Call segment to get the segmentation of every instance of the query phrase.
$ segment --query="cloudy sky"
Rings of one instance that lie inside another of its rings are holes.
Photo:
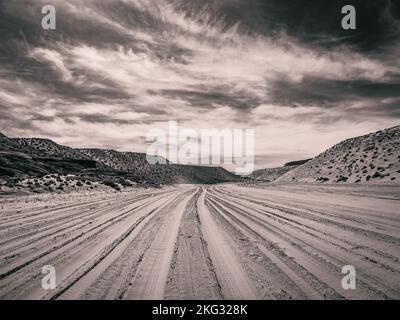
[[[77,147],[94,147],[113,148],[123,151],[146,151],[145,136],[150,129],[165,126],[165,121],[174,120],[181,126],[191,128],[255,128],[255,134],[256,167],[273,167],[289,161],[315,156],[341,140],[399,124],[400,110],[400,2],[392,0],[350,1],[357,8],[357,30],[344,31],[341,27],[341,8],[349,1],[327,0],[34,0],[0,0],[0,131],[9,136],[50,138],[59,143]],[[57,8],[57,30],[44,31],[41,26],[41,6],[52,3]]]

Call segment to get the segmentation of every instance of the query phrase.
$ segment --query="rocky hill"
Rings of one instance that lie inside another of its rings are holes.
[[[40,153],[35,149],[28,146],[25,146],[18,143],[15,139],[11,139],[6,136],[5,135],[0,133],[0,152],[3,152],[3,154],[7,152],[13,153],[11,152],[20,153],[25,153],[35,155],[39,155]]]
[[[0,133],[0,179],[9,184],[33,177],[40,178],[50,175],[59,175],[64,176],[73,175],[85,182],[105,182],[109,185],[117,187],[119,182],[123,184],[127,181],[135,183],[155,185],[182,183],[211,183],[241,181],[241,178],[219,167],[186,166],[167,163],[153,165],[148,163],[144,153],[120,152],[113,150],[91,149],[75,149],[60,145],[48,139],[28,138],[9,138]]]
[[[346,140],[327,150],[312,160],[284,174],[275,181],[280,182],[301,182],[342,183],[400,183],[400,126],[390,128],[366,135]]]
[[[82,172],[86,170],[92,170],[96,169],[96,162],[88,158],[65,157],[59,154],[53,154],[45,152],[31,145],[22,143],[22,145],[18,139],[11,139],[2,134],[0,137],[0,177],[19,178],[33,176],[43,176],[51,173],[66,174]]]

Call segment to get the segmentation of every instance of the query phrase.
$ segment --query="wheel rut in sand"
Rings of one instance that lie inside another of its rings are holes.
[[[193,299],[198,300],[215,299],[213,300],[222,299],[221,287],[219,283],[207,248],[207,244],[203,237],[198,213],[197,202],[202,190],[200,188],[195,196],[189,202],[182,219],[168,278],[165,294],[165,299]]]
[[[205,197],[206,191],[203,190],[197,202],[199,215],[203,234],[213,263],[217,277],[222,289],[223,299],[256,299],[257,297],[256,291],[241,264],[238,258],[232,250],[227,241],[222,231],[213,218],[205,203]]]
[[[159,230],[149,249],[144,256],[142,261],[138,268],[136,276],[128,290],[124,296],[124,299],[163,299],[168,276],[180,225],[182,217],[185,212],[188,203],[195,194],[195,192],[191,192],[190,196],[185,196],[177,205],[174,211],[166,222]]]

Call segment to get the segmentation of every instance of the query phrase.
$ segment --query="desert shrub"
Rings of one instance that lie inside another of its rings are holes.
[[[77,181],[76,186],[81,187],[83,185],[81,181]]]
[[[383,177],[383,175],[377,171],[378,172],[374,172],[376,173],[371,177],[374,179]]]

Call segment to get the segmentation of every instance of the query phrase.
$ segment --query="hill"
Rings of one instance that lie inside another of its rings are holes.
[[[349,139],[342,142],[327,150],[312,160],[284,174],[275,181],[280,182],[314,182],[337,183],[400,183],[400,126],[395,127],[358,137]]]
[[[198,183],[207,184],[225,182],[241,181],[241,178],[219,167],[184,166],[170,163],[153,165],[148,163],[144,153],[120,152],[114,150],[92,149],[75,149],[60,145],[49,139],[29,138],[9,138],[0,133],[0,178],[9,185],[17,185],[20,181],[32,178],[42,178],[50,176],[63,176],[58,179],[62,180],[67,176],[72,175],[84,182],[100,182],[118,189],[122,186],[128,186],[134,183],[153,185],[184,183]],[[43,184],[48,182],[42,180]]]
[[[43,176],[50,173],[65,174],[76,173],[88,170],[96,169],[96,162],[88,158],[72,157],[65,157],[61,154],[53,154],[36,148],[34,144],[20,143],[22,140],[9,138],[2,134],[0,135],[0,176],[5,177],[9,177],[19,178],[33,176]]]

